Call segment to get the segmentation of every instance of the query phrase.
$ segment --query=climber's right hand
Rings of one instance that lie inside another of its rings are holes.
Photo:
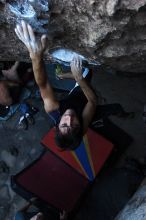
[[[34,32],[31,26],[24,21],[21,21],[21,23],[16,25],[16,26],[15,30],[16,34],[20,40],[24,43],[28,50],[30,55],[30,57],[32,60],[35,59],[41,59],[46,48],[47,44],[47,37],[46,35],[42,35],[41,39],[38,41],[35,36]]]

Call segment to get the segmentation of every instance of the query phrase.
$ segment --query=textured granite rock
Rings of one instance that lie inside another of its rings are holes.
[[[145,220],[146,218],[146,179],[145,179],[140,187],[133,196],[125,207],[119,214],[115,219],[116,220]]]
[[[48,33],[50,39],[49,44],[50,48],[58,48],[58,47],[71,49],[89,58],[95,59],[108,66],[116,70],[131,72],[146,72],[146,64],[145,60],[146,56],[146,0],[136,1],[138,0],[84,0],[80,1],[76,0],[55,0],[51,1],[39,0],[36,1],[32,0],[0,0],[0,60],[28,60],[28,54],[25,48],[15,35],[14,31],[14,27],[16,23],[23,19],[29,22],[39,34],[42,33]]]

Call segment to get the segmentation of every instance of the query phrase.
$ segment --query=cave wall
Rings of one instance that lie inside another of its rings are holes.
[[[0,60],[28,60],[29,57],[26,49],[23,45],[17,38],[14,32],[15,25],[23,19],[30,23],[38,34],[38,36],[43,33],[47,33],[49,37],[49,48],[53,48],[60,47],[72,49],[82,54],[91,59],[97,60],[104,64],[109,66],[114,69],[119,71],[136,72],[146,72],[146,64],[145,60],[146,56],[146,0],[80,0],[55,0],[51,1],[41,0],[0,0]]]

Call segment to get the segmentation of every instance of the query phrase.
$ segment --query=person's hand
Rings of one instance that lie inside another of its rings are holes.
[[[17,25],[15,29],[16,34],[20,40],[24,43],[27,48],[29,52],[31,60],[32,59],[38,59],[42,58],[44,52],[46,48],[47,42],[47,36],[43,34],[39,42],[36,38],[34,32],[31,26],[25,22],[23,21],[22,20],[21,24],[17,24]]]
[[[60,211],[60,220],[67,220],[68,216],[68,214],[64,209],[61,213]]]
[[[83,76],[82,78],[82,61],[80,57],[78,56],[76,56],[76,58],[75,56],[71,62],[71,65],[70,63],[72,73],[76,81],[79,82],[81,79],[82,81]]]
[[[42,213],[40,212],[38,213],[29,220],[43,220],[44,218]]]

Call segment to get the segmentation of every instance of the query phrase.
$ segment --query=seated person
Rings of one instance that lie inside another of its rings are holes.
[[[21,63],[17,61],[10,67],[12,68],[5,70],[3,70],[1,71],[3,75],[3,78],[1,78],[0,83],[0,105],[10,106],[8,105],[10,105],[18,102],[21,89],[25,84],[28,80],[32,78],[32,69],[30,64],[25,63]],[[21,73],[21,79],[20,76],[19,76]]]
[[[37,41],[33,31],[30,25],[22,21],[21,24],[17,25],[15,31],[20,40],[25,44],[29,52],[33,67],[34,76],[40,90],[41,96],[44,102],[44,106],[45,110],[49,115],[52,119],[56,128],[56,137],[55,139],[58,146],[64,150],[72,150],[79,146],[83,136],[86,133],[89,126],[95,119],[95,118],[100,112],[100,118],[103,114],[107,116],[112,114],[121,115],[127,116],[128,115],[119,104],[117,104],[109,109],[106,109],[105,113],[101,112],[99,107],[97,97],[95,93],[92,88],[87,81],[82,75],[82,60],[78,57],[74,57],[70,65],[71,66],[72,78],[74,78],[77,83],[77,85],[73,91],[69,93],[68,97],[64,99],[59,102],[56,98],[53,90],[48,80],[43,63],[43,54],[46,48],[47,40],[46,34],[42,36],[40,41]]]
[[[5,70],[2,70],[1,68],[0,88],[0,117],[4,117],[3,118],[8,114],[10,105],[18,103],[19,101],[20,96],[22,88],[23,88],[28,81],[28,80],[32,79],[33,73],[32,75],[32,71],[31,64],[29,64],[22,62],[21,63],[17,61],[16,62],[12,65],[12,63],[12,62],[3,62]],[[11,64],[12,66],[8,69],[8,68],[10,65]],[[21,75],[21,79],[20,77],[19,75]]]

